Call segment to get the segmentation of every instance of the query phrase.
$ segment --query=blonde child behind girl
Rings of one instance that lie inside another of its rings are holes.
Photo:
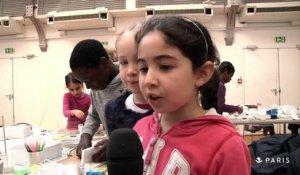
[[[69,92],[65,93],[63,99],[63,112],[64,116],[68,119],[67,124],[67,129],[77,129],[79,124],[84,124],[85,120],[87,116],[88,110],[91,103],[91,100],[89,95],[85,93],[84,92],[84,88],[83,83],[78,80],[70,73],[68,73],[65,77],[65,83],[67,88]]]
[[[137,37],[138,50],[139,82],[142,93],[155,112],[153,115],[144,118],[138,121],[134,128],[140,136],[144,150],[144,159],[145,163],[144,170],[147,175],[161,174],[208,175],[218,175],[222,174],[235,175],[250,175],[250,155],[247,146],[231,122],[217,113],[217,93],[219,80],[213,64],[218,63],[219,59],[215,48],[208,32],[200,23],[184,17],[168,16],[166,17],[153,17],[148,20]],[[201,95],[201,104],[199,104],[198,97],[199,90]]]
[[[137,62],[137,51],[135,41],[135,37],[137,32],[143,24],[141,23],[136,23],[121,33],[118,37],[115,44],[117,53],[117,58],[119,65],[120,77],[124,85],[128,90],[123,93],[122,95],[111,101],[106,105],[105,112],[105,116],[107,124],[108,133],[110,134],[113,130],[120,128],[132,128],[138,120],[153,113],[151,106],[147,103],[142,94],[139,87],[139,72]]]
[[[151,106],[147,103],[142,94],[139,87],[139,72],[137,62],[137,50],[135,42],[135,38],[137,31],[141,28],[142,23],[137,23],[123,31],[118,37],[115,44],[117,53],[117,59],[119,63],[119,67],[120,77],[124,86],[128,89],[118,97],[112,100],[106,104],[105,109],[105,117],[107,125],[107,129],[109,136],[114,129],[124,128],[132,128],[138,120],[153,113]],[[102,156],[92,157],[97,161],[103,161],[106,159],[105,154],[106,148],[106,144],[108,140],[102,140],[102,142],[98,142],[94,147],[95,147],[99,153],[100,151]]]

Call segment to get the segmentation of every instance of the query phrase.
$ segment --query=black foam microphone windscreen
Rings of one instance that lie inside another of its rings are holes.
[[[113,131],[110,136],[109,140],[106,155],[107,153],[107,167],[109,175],[143,175],[143,157],[142,159],[143,152],[143,148],[139,138],[137,134],[134,130],[127,128],[122,128]]]

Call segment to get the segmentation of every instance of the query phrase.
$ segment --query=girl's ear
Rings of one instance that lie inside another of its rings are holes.
[[[195,72],[196,82],[195,80],[195,85],[197,88],[201,86],[210,80],[215,70],[213,62],[209,61],[207,61],[200,67],[196,68]]]

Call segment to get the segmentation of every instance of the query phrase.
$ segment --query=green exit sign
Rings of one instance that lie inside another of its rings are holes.
[[[279,36],[275,37],[276,44],[277,43],[285,43],[286,41],[286,40],[285,36]]]
[[[11,54],[15,53],[15,49],[13,48],[5,48],[5,54]]]

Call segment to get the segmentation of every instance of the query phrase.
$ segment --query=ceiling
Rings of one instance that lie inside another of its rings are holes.
[[[68,11],[90,9],[94,9],[98,7],[105,7],[111,10],[119,10],[126,9],[126,0],[37,0],[38,4],[38,14],[41,15],[46,14],[51,11]],[[198,4],[204,2],[209,3],[213,3],[216,5],[226,5],[230,2],[241,2],[242,4],[251,3],[279,2],[285,2],[298,1],[296,0],[203,0],[205,1],[199,0],[136,0],[136,8],[144,8],[145,6],[158,5],[165,5],[188,4]],[[24,16],[26,4],[27,0],[0,0],[0,16],[9,16],[13,17],[18,16]]]

